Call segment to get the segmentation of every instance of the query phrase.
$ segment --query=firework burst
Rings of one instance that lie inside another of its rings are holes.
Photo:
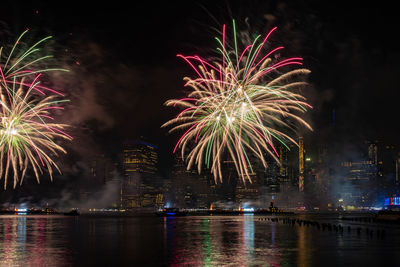
[[[305,127],[311,130],[310,125],[299,116],[311,107],[298,90],[308,84],[299,78],[310,73],[309,69],[297,68],[284,72],[290,67],[302,65],[302,58],[294,57],[279,60],[277,53],[284,48],[280,46],[264,52],[269,38],[276,28],[269,31],[265,38],[257,37],[239,53],[236,35],[235,22],[233,22],[234,43],[230,49],[225,39],[225,24],[222,33],[222,40],[216,38],[220,46],[218,50],[221,56],[220,60],[208,61],[198,56],[189,56],[177,55],[192,67],[196,74],[194,78],[185,77],[185,86],[191,89],[186,98],[169,100],[164,105],[181,107],[182,111],[174,118],[165,123],[162,127],[174,125],[169,132],[180,131],[185,131],[176,144],[174,151],[181,149],[182,158],[186,157],[188,170],[195,164],[200,174],[203,164],[210,169],[216,181],[222,182],[222,164],[227,160],[233,163],[240,178],[244,181],[252,182],[251,177],[254,172],[250,155],[254,155],[267,167],[265,156],[269,154],[279,163],[276,143],[282,144],[288,148],[288,143],[298,143],[288,134],[288,130],[294,131],[297,126]],[[185,155],[186,151],[190,146],[189,153]]]
[[[22,184],[27,170],[31,167],[35,174],[37,182],[40,183],[39,176],[46,168],[52,181],[53,167],[60,170],[52,158],[59,152],[67,153],[60,145],[55,142],[56,138],[71,140],[70,136],[63,131],[66,125],[54,122],[52,115],[52,110],[63,109],[60,104],[69,100],[63,99],[64,95],[57,91],[45,85],[44,74],[49,71],[58,71],[63,69],[37,67],[52,56],[38,56],[41,50],[40,45],[51,37],[46,37],[26,49],[21,40],[27,31],[24,31],[6,56],[2,46],[0,50],[0,150],[0,179],[4,179],[4,190],[7,186],[8,175],[13,172],[13,187],[15,188],[18,183]]]

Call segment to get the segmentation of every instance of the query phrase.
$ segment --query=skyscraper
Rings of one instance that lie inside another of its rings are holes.
[[[156,174],[157,170],[158,155],[157,152],[158,147],[142,140],[135,140],[133,141],[126,141],[124,144],[124,170],[128,173],[132,172],[137,173]]]
[[[216,199],[215,184],[212,176],[208,170],[204,169],[200,175],[196,169],[187,170],[186,164],[179,155],[176,154],[174,158],[174,163],[171,175],[172,188],[168,200],[173,205],[177,207],[196,208],[208,208],[212,202]]]
[[[304,148],[303,137],[299,137],[299,190],[300,192],[304,191]]]
[[[136,208],[155,207],[162,204],[163,199],[162,194],[162,179],[157,174],[158,155],[157,150],[157,146],[140,139],[138,140],[124,142],[123,161],[124,176],[121,182],[121,207],[125,209]]]

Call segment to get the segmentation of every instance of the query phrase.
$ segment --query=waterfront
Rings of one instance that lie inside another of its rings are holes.
[[[329,223],[344,226],[344,232],[324,230],[305,224],[288,224],[283,220],[273,221],[271,216],[198,216],[166,217],[144,216],[140,217],[118,216],[86,216],[70,217],[58,215],[0,215],[0,266],[356,266],[380,266],[388,264],[395,266],[400,264],[400,257],[397,252],[400,248],[400,230],[398,226],[390,224],[367,223],[354,221],[341,221],[335,213],[331,215],[296,215],[291,218]],[[385,229],[385,236],[376,235],[378,229]],[[366,234],[365,229],[373,230],[374,234]],[[358,234],[355,227],[362,227],[362,231]],[[348,225],[352,227],[352,232],[347,230]]]

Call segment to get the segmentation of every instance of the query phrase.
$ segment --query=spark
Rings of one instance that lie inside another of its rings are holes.
[[[40,183],[39,176],[46,168],[52,181],[54,167],[61,173],[59,168],[52,158],[60,152],[66,153],[65,149],[60,145],[56,143],[56,139],[70,140],[73,138],[62,130],[68,125],[55,123],[50,111],[63,109],[60,105],[69,101],[64,99],[59,99],[63,94],[47,86],[42,85],[46,73],[50,71],[65,71],[64,69],[50,68],[38,68],[40,64],[52,56],[40,56],[40,44],[51,38],[50,36],[40,40],[32,46],[26,48],[21,41],[28,30],[20,35],[8,54],[3,51],[3,47],[0,48],[0,171],[0,179],[4,179],[4,189],[7,189],[8,175],[13,172],[13,188],[22,183],[28,169],[32,168],[38,183]]]
[[[197,56],[189,56],[177,55],[192,67],[197,76],[184,78],[185,84],[191,91],[185,98],[167,100],[164,105],[182,108],[178,116],[164,123],[162,127],[172,127],[168,132],[185,131],[176,144],[173,153],[180,148],[182,158],[186,160],[188,170],[196,165],[200,174],[204,165],[210,168],[216,182],[223,182],[223,174],[222,170],[224,162],[229,161],[233,163],[240,178],[244,181],[252,182],[251,177],[254,173],[253,163],[250,159],[252,155],[259,159],[264,167],[267,168],[266,155],[272,156],[279,164],[279,157],[275,144],[281,144],[288,148],[288,143],[298,144],[295,140],[287,131],[295,131],[296,126],[313,129],[300,115],[312,107],[306,102],[306,98],[298,91],[308,84],[295,78],[311,73],[308,69],[302,68],[287,71],[288,67],[303,66],[303,59],[299,57],[293,57],[281,59],[275,56],[276,52],[282,50],[284,46],[279,46],[263,53],[273,32],[278,28],[275,27],[269,31],[264,39],[260,42],[258,36],[240,52],[238,46],[235,23],[233,21],[234,49],[229,49],[225,24],[222,31],[222,40],[215,38],[220,46],[218,50],[221,56],[219,60],[210,62]]]

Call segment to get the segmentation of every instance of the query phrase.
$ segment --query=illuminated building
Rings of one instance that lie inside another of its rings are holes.
[[[140,139],[133,141],[127,141],[124,143],[123,158],[123,164],[124,176],[121,182],[120,202],[123,209],[139,208],[152,208],[163,205],[163,192],[162,194],[163,180],[157,174],[158,155],[156,146]]]
[[[400,192],[399,170],[400,154],[399,148],[397,146],[383,142],[377,141],[373,142],[368,142],[369,145],[368,150],[368,156],[369,160],[375,164],[377,169],[377,187],[379,188],[380,194],[388,195],[392,195],[399,194]]]
[[[242,206],[247,203],[251,203],[252,204],[256,203],[259,199],[259,184],[256,178],[253,175],[252,179],[252,183],[246,182],[245,184],[240,178],[238,181],[236,185],[235,192],[235,199],[236,203]]]
[[[178,154],[175,154],[173,167],[171,175],[171,190],[169,193],[167,201],[176,207],[185,208],[208,208],[212,202],[216,200],[216,187],[212,176],[207,170],[203,170],[200,175],[196,169],[187,170],[186,164]]]
[[[395,169],[395,179],[396,185],[399,185],[400,184],[399,175],[399,170],[400,160],[400,156],[399,154],[396,160]]]
[[[281,184],[285,184],[291,187],[291,186],[295,186],[299,187],[299,153],[297,152],[297,148],[294,144],[289,144],[289,149],[283,146],[280,147],[280,171],[279,169],[280,175],[280,182]]]
[[[280,154],[279,152],[280,158],[279,157],[280,163],[280,176],[283,177],[287,177],[288,173],[288,168],[287,164],[288,158],[288,154],[286,150],[284,149],[282,145],[280,147]]]
[[[272,192],[276,191],[276,183],[279,178],[279,168],[277,169],[274,168],[275,172],[272,172],[273,166],[277,166],[275,160],[273,159],[265,152],[264,157],[266,160],[268,167],[264,167],[261,161],[253,154],[248,154],[249,161],[251,162],[252,166],[249,170],[249,174],[251,179],[251,182],[247,180],[243,183],[242,179],[237,179],[237,180],[234,192],[235,192],[234,198],[236,203],[242,207],[246,207],[247,204],[254,207],[259,206],[261,200],[262,203],[264,197],[269,198],[264,194],[268,194]],[[233,171],[234,166],[233,162],[231,162],[232,169]]]
[[[299,181],[298,183],[300,192],[304,191],[304,149],[303,138],[301,137],[299,137]]]
[[[260,166],[257,171],[257,175],[259,196],[259,208],[268,208],[271,202],[280,194],[282,182],[281,175],[281,170],[287,168],[286,164],[282,169],[282,165],[283,161],[277,162],[271,157],[266,157],[267,165],[267,169]]]
[[[292,195],[299,192],[299,162],[298,158],[299,154],[295,145],[289,144],[288,148],[282,145],[279,148],[279,166],[277,166],[275,162],[270,162],[266,171],[266,177],[267,177],[265,185],[267,186],[266,191],[264,187],[261,195],[265,198],[261,201],[269,205],[269,203],[273,197],[277,201],[276,204],[281,208],[287,209],[295,207],[298,204],[296,198]]]
[[[372,160],[364,160],[360,160],[345,161],[341,163],[342,171],[343,175],[343,179],[341,191],[341,198],[346,206],[362,207],[366,207],[370,205],[373,201],[378,190],[376,182],[377,167]]]
[[[270,160],[267,160],[268,167],[264,170],[264,172],[259,174],[260,177],[264,176],[263,183],[260,185],[265,188],[267,193],[274,194],[279,193],[280,191],[280,177],[281,179],[280,171],[280,167],[278,163],[273,159],[268,159]]]
[[[395,191],[399,185],[400,181],[399,180],[399,168],[398,166],[400,157],[399,148],[393,145],[381,143],[378,143],[377,161],[378,171],[378,175],[382,181],[382,186],[384,187],[387,194],[394,194],[399,193]]]
[[[125,142],[124,147],[124,169],[126,173],[134,172],[135,173],[139,173],[156,174],[157,170],[158,155],[157,154],[157,146],[146,142],[142,140],[137,140],[133,141],[129,141]]]
[[[393,197],[389,197],[385,198],[384,208],[385,207],[387,209],[396,210],[400,210],[400,197],[396,197],[397,196]]]
[[[376,143],[370,143],[368,149],[368,153],[369,161],[370,159],[373,163],[374,164],[378,164],[378,148]]]

